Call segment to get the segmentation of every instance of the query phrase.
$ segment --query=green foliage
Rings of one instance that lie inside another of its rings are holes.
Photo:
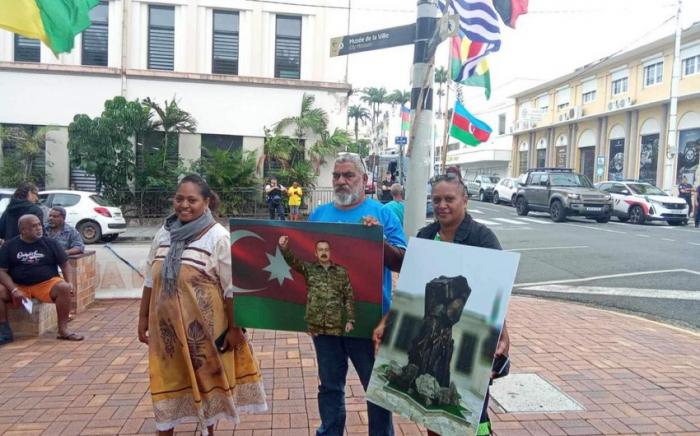
[[[439,98],[439,102],[438,106],[437,115],[442,115],[442,97],[445,96],[445,92],[443,89],[443,85],[448,82],[448,73],[446,67],[440,67],[435,70],[434,76],[435,74],[435,83],[439,84],[437,94]]]
[[[309,186],[315,186],[316,178],[317,174],[315,169],[311,162],[306,160],[302,161],[298,161],[292,166],[283,167],[278,174],[279,182],[284,186],[291,186],[294,181],[298,182],[300,186],[308,187]]]
[[[348,108],[348,118],[354,118],[354,129],[355,141],[358,142],[359,126],[360,121],[364,122],[371,119],[368,109],[362,106],[353,105]]]
[[[256,176],[257,157],[255,151],[244,152],[240,149],[233,152],[221,150],[211,146],[202,145],[206,155],[199,160],[193,167],[194,172],[198,173],[207,180],[210,186],[224,190],[232,188],[239,188],[258,187],[260,184]]]
[[[374,87],[364,88],[364,89],[360,91],[363,94],[360,98],[361,101],[367,104],[371,107],[373,112],[372,117],[372,125],[376,126],[378,119],[379,112],[382,104],[387,103],[387,91],[385,87],[378,88]]]
[[[302,99],[300,111],[299,115],[285,118],[279,121],[274,127],[275,134],[282,134],[287,127],[293,127],[295,137],[300,140],[304,138],[304,136],[310,132],[320,135],[327,127],[328,123],[328,115],[323,109],[314,107],[315,101],[315,95],[304,93]]]
[[[348,152],[355,153],[359,154],[360,156],[365,157],[369,155],[369,148],[370,140],[364,139],[359,140],[348,145]]]
[[[404,106],[411,101],[411,93],[408,91],[395,90],[387,97],[386,102],[392,105],[392,109],[398,106]]]
[[[102,115],[93,119],[84,114],[77,114],[68,128],[69,138],[68,147],[71,163],[96,177],[98,188],[104,190],[105,194],[116,199],[117,194],[128,190],[128,182],[133,176],[135,167],[134,162],[135,157],[131,140],[144,123],[144,109],[138,101],[128,101],[121,96],[105,102],[105,108]]]
[[[256,167],[256,171],[261,173],[262,165],[266,163],[269,175],[271,172],[271,165],[272,161],[279,161],[283,166],[287,164],[291,158],[293,150],[298,146],[298,142],[286,137],[285,137],[278,133],[273,134],[271,130],[264,128],[265,139],[263,146],[263,153],[258,159]]]
[[[326,130],[321,134],[321,138],[307,151],[316,175],[318,175],[321,166],[326,163],[325,157],[329,155],[334,155],[348,147],[351,142],[348,132],[342,129],[336,128],[332,134]]]
[[[0,128],[0,140],[6,140],[13,141],[16,145],[15,151],[3,157],[3,164],[0,170],[0,186],[15,187],[25,181],[36,183],[40,180],[48,181],[44,169],[39,165],[42,153],[42,146],[46,141],[46,137],[47,133],[57,129],[52,126],[45,126],[38,129],[34,132],[22,127]]]

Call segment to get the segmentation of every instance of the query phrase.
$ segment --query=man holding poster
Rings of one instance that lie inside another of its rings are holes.
[[[334,201],[316,208],[309,218],[309,222],[362,223],[367,226],[383,225],[384,242],[383,315],[390,309],[392,285],[391,271],[399,272],[405,251],[406,245],[405,236],[398,218],[389,209],[382,209],[382,204],[372,199],[366,197],[364,188],[368,179],[364,165],[359,155],[352,153],[341,153],[335,160],[333,173]],[[348,369],[348,358],[352,361],[365,391],[369,383],[374,363],[374,347],[371,339],[326,335],[316,335],[313,339],[316,351],[320,383],[318,397],[318,403],[321,420],[321,424],[316,433],[317,436],[343,436],[346,417],[345,398],[345,386]],[[390,436],[394,434],[391,412],[368,401],[369,436]]]
[[[353,290],[346,268],[331,262],[331,246],[329,242],[324,240],[317,241],[315,249],[316,262],[305,262],[296,258],[289,248],[289,236],[282,236],[279,240],[279,245],[285,260],[295,271],[304,276],[308,293],[305,319],[308,325],[308,333],[316,334],[342,335],[344,330],[347,334],[354,329],[355,319],[355,306]],[[347,321],[343,330],[343,308]]]

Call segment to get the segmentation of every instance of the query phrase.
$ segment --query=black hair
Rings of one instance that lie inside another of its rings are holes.
[[[13,195],[13,199],[27,199],[30,192],[38,192],[37,186],[32,183],[28,182],[22,182],[17,188]]]
[[[60,206],[55,206],[50,209],[56,211],[61,215],[64,220],[66,219],[67,213],[65,208]]]
[[[209,199],[209,207],[216,220],[219,216],[221,203],[219,197],[209,186],[205,179],[196,174],[191,174],[182,178],[178,185],[178,187],[184,183],[192,183],[199,186],[201,195],[205,200]]]

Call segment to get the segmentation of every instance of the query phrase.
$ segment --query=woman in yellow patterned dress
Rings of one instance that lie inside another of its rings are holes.
[[[263,384],[257,362],[244,331],[234,327],[231,282],[230,233],[213,218],[211,210],[216,210],[218,199],[201,177],[193,175],[182,178],[173,201],[175,213],[167,218],[165,224],[156,234],[149,255],[138,326],[139,340],[149,345],[150,386],[158,432],[161,436],[172,435],[174,427],[183,422],[198,422],[204,436],[213,434],[214,424],[221,418],[237,424],[239,412],[258,412],[267,410]],[[215,342],[220,336],[223,340],[218,350]]]

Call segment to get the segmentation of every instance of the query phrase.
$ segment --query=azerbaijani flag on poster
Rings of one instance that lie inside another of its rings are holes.
[[[348,336],[371,338],[372,332],[382,317],[383,247],[383,231],[381,226],[369,227],[359,224],[251,220],[247,219],[230,219],[232,266],[232,281],[234,289],[234,317],[236,326],[242,327],[307,332],[305,313],[308,293],[304,277],[289,267],[282,254],[278,242],[281,236],[289,236],[288,248],[298,260],[316,262],[314,255],[316,244],[319,240],[328,241],[331,247],[331,261],[347,269],[355,300],[355,328]]]
[[[89,11],[98,4],[101,0],[2,0],[0,4],[0,27],[9,31],[28,38],[41,40],[56,54],[71,51],[74,45],[75,36],[91,26]]]
[[[490,73],[487,61],[485,57],[480,55],[483,48],[483,43],[474,43],[461,33],[460,36],[454,36],[452,39],[452,46],[450,56],[450,77],[455,82],[469,86],[476,86],[485,88],[485,93],[487,100],[490,99],[491,92]],[[475,58],[478,58],[476,64],[470,61]]]
[[[453,114],[450,132],[450,136],[470,146],[477,146],[482,143],[487,141],[492,133],[492,129],[485,123],[471,115],[467,109],[457,100]]]
[[[402,104],[401,109],[401,130],[407,131],[410,130],[410,110]]]

